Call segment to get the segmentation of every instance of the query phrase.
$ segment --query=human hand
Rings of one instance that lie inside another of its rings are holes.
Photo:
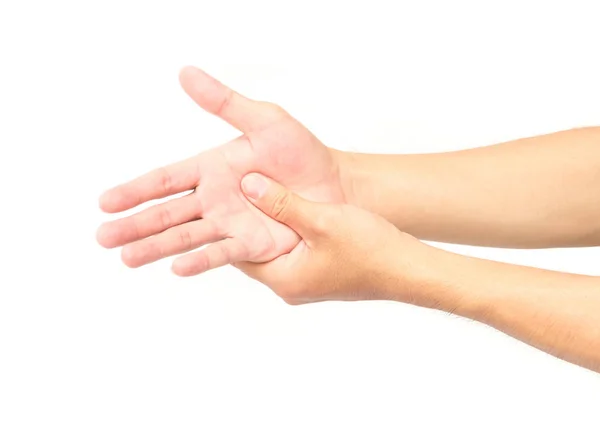
[[[136,267],[170,256],[187,252],[208,244],[204,249],[178,257],[173,264],[173,270],[177,275],[190,276],[230,263],[244,261],[265,262],[287,253],[300,242],[298,235],[288,227],[270,218],[254,207],[240,191],[241,177],[251,172],[259,172],[273,178],[309,200],[342,203],[346,201],[339,174],[339,166],[333,151],[324,146],[314,135],[282,109],[274,104],[249,99],[233,91],[198,69],[188,67],[181,70],[180,81],[183,89],[200,107],[226,121],[244,134],[234,140],[178,163],[161,168],[107,191],[100,199],[100,208],[109,213],[122,212],[145,202],[192,190],[189,194],[149,208],[132,216],[103,224],[96,235],[100,244],[108,248],[123,246],[122,259],[127,266]]]
[[[290,252],[266,263],[239,262],[233,264],[249,276],[267,285],[288,303],[297,304],[328,300],[399,300],[418,304],[423,301],[422,292],[415,287],[424,271],[433,249],[399,230],[383,218],[352,205],[321,203],[308,201],[270,179],[258,174],[249,174],[242,180],[242,189],[251,202],[270,217],[290,227],[302,238]]]

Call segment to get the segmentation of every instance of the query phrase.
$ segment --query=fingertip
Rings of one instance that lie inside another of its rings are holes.
[[[98,201],[98,205],[101,210],[106,213],[115,213],[119,211],[118,207],[115,201],[114,193],[110,190],[105,192],[100,196]]]
[[[173,274],[177,276],[181,276],[175,265],[175,264],[174,262],[171,266],[171,271]]]
[[[106,193],[108,192],[103,192],[98,199],[98,205],[101,210],[105,212],[107,212],[107,209],[109,206],[107,202],[107,197]]]
[[[254,200],[260,199],[265,194],[267,189],[268,189],[269,183],[266,178],[262,175],[258,173],[249,173],[242,178],[241,183],[241,187],[243,192],[250,198]]]
[[[111,236],[110,231],[107,227],[106,224],[101,224],[96,231],[96,241],[103,247],[107,249],[114,248],[111,244]]]
[[[171,267],[172,272],[176,275],[182,277],[189,277],[198,275],[206,272],[209,268],[208,261],[202,251],[198,253],[195,253],[184,255],[174,260]]]
[[[141,266],[143,264],[140,264],[132,248],[128,246],[124,246],[121,251],[121,259],[122,261],[127,267],[132,268],[137,268]]]
[[[199,84],[201,89],[205,84],[206,78],[210,76],[202,70],[196,67],[188,65],[182,68],[179,73],[179,81],[181,86],[187,93],[191,93],[198,90],[198,86]]]
[[[109,190],[100,196],[99,201],[99,207],[103,212],[111,214],[122,212],[138,205],[143,202],[136,194],[135,197],[130,196],[128,191],[127,193],[125,188],[120,186]]]
[[[176,276],[181,277],[187,277],[192,276],[191,272],[186,268],[184,264],[179,261],[179,259],[178,259],[173,262],[171,266],[171,270]]]
[[[195,67],[190,65],[185,65],[187,66],[182,67],[179,72],[179,76],[180,80],[184,80],[185,78],[193,76],[198,74],[200,71],[199,69]]]

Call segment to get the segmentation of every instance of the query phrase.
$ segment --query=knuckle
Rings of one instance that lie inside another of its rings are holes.
[[[279,191],[274,197],[271,204],[271,213],[275,219],[284,221],[288,214],[290,207],[292,198],[290,193],[286,191]]]
[[[226,245],[220,245],[218,248],[219,259],[225,263],[227,263],[231,260],[229,247]]]
[[[133,240],[138,240],[143,238],[144,237],[142,233],[142,227],[140,219],[138,216],[135,216],[131,218],[131,230]]]
[[[233,90],[229,89],[225,92],[225,93],[222,99],[218,103],[215,108],[215,113],[218,117],[219,116],[223,115],[227,110],[231,103],[234,94]]]
[[[161,188],[165,194],[170,194],[173,187],[172,177],[170,173],[167,169],[166,167],[162,167],[157,170],[157,173],[159,177],[159,181]]]
[[[191,235],[189,231],[180,231],[178,234],[178,238],[180,243],[180,247],[185,251],[192,249],[192,239]]]
[[[159,210],[159,220],[160,224],[163,229],[167,229],[171,227],[173,225],[171,212],[170,211],[167,207],[163,207],[163,208]]]

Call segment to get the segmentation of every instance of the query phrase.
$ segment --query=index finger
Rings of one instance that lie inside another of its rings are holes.
[[[162,198],[195,188],[199,183],[200,177],[198,161],[194,158],[190,158],[167,166],[156,169],[126,183],[117,186],[105,192],[100,198],[99,204],[101,209],[108,213],[117,213],[137,206],[148,201]]]

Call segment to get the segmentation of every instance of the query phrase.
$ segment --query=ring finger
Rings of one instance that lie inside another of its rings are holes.
[[[107,248],[112,248],[124,245],[156,234],[178,225],[198,218],[201,214],[198,197],[194,193],[153,206],[128,217],[108,222],[99,227],[97,234],[97,239],[100,244]]]
[[[224,238],[223,234],[215,222],[209,219],[202,219],[183,224],[169,229],[155,236],[139,241],[131,243],[123,247],[122,254],[123,262],[130,267],[138,267],[158,260],[170,256],[187,252],[206,244],[218,241]]]

